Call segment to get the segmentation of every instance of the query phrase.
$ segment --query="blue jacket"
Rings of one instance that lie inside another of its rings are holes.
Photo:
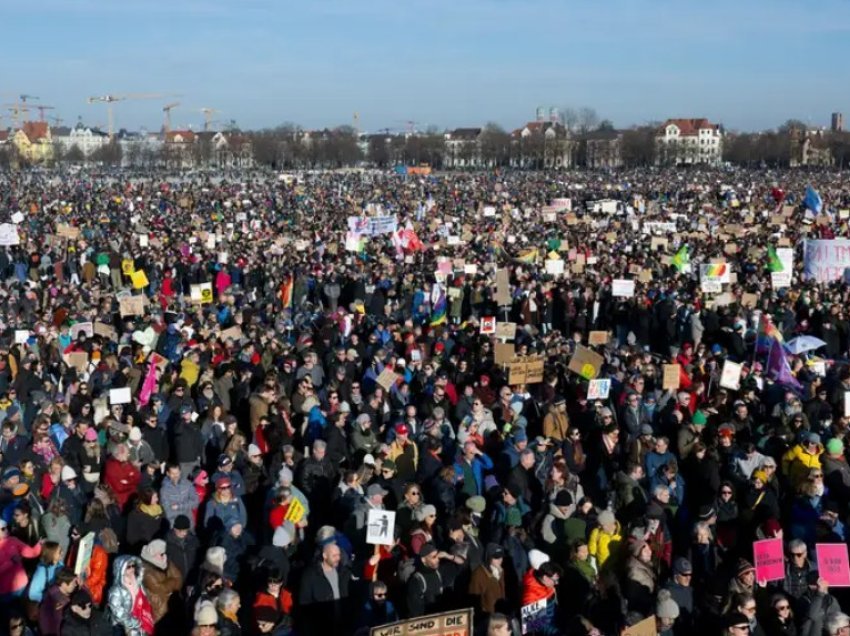
[[[472,470],[476,484],[476,491],[480,496],[483,492],[483,484],[484,480],[483,473],[486,470],[492,470],[494,465],[491,459],[486,454],[482,454],[473,458],[470,466]],[[462,457],[459,457],[454,464],[455,476],[455,481],[461,481],[464,477],[463,463],[464,461]]]

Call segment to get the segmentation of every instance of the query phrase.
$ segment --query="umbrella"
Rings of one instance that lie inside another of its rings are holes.
[[[805,335],[793,339],[787,343],[785,345],[786,350],[794,355],[798,355],[809,351],[813,351],[821,347],[826,346],[825,342],[813,336]]]

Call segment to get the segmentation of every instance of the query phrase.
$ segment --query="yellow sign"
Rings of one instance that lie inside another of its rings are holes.
[[[134,265],[134,261],[131,259],[123,259],[121,267],[124,274],[129,276],[133,274],[135,270]]]
[[[303,519],[305,512],[305,508],[297,498],[293,498],[288,507],[284,520],[292,522],[294,524],[298,524]]]
[[[141,289],[149,285],[149,282],[144,271],[140,270],[129,274],[134,288],[137,289]]]

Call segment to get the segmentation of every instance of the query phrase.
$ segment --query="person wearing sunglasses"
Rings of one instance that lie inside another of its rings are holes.
[[[73,592],[61,626],[61,634],[75,635],[80,634],[107,634],[109,628],[100,612],[94,610],[91,596],[85,588],[80,588]]]
[[[777,593],[771,599],[771,606],[772,610],[765,622],[764,629],[766,633],[779,636],[793,636],[797,634],[793,609],[789,597],[781,593]]]

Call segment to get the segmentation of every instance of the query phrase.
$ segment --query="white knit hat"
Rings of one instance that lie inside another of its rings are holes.
[[[61,481],[68,481],[72,480],[77,479],[77,474],[75,470],[71,466],[65,465],[61,471]]]
[[[224,566],[226,559],[226,550],[222,547],[212,547],[206,551],[204,563],[202,567],[207,570],[215,573],[219,575],[223,575]]]
[[[212,602],[208,601],[202,601],[198,608],[195,615],[195,624],[198,626],[205,626],[216,625],[218,622],[218,615]]]
[[[545,553],[536,549],[533,549],[528,552],[528,556],[530,564],[533,570],[537,570],[544,564],[550,561],[550,557]]]

